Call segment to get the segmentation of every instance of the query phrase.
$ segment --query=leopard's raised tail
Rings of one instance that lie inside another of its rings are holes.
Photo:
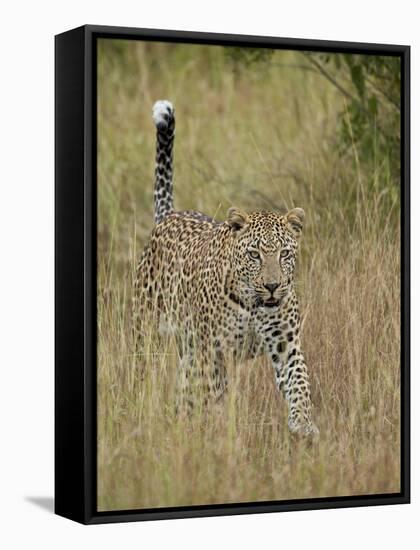
[[[173,211],[173,148],[175,132],[175,112],[172,104],[167,100],[159,100],[154,104],[152,113],[157,132],[156,137],[156,159],[155,174],[154,197],[154,216],[156,224],[160,223],[165,217]]]

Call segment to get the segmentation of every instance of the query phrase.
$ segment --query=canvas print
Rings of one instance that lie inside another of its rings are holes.
[[[401,69],[399,56],[285,50],[100,38],[97,47],[97,436],[97,511],[109,511],[387,494],[400,493],[400,421],[401,345],[400,302],[401,239],[400,154]]]

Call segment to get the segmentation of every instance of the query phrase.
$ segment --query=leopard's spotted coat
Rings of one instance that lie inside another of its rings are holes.
[[[174,210],[172,188],[172,156],[175,128],[174,110],[169,101],[158,101],[153,108],[153,117],[157,130],[157,143],[155,185],[155,226],[139,262],[135,287],[135,310],[137,337],[141,342],[142,322],[152,310],[160,317],[161,326],[169,326],[178,333],[180,354],[179,375],[181,382],[181,402],[191,402],[192,380],[200,380],[207,391],[216,398],[221,397],[227,386],[225,361],[228,356],[244,359],[266,354],[270,359],[274,371],[277,388],[283,392],[289,407],[289,430],[310,436],[319,432],[312,421],[309,376],[301,348],[299,307],[294,287],[294,269],[304,218],[303,209],[296,208],[283,215],[273,212],[258,212],[246,213],[236,208],[229,209],[226,221],[218,222],[199,212]]]

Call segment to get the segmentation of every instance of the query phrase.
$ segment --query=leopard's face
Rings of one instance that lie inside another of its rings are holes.
[[[262,307],[272,308],[278,307],[293,285],[297,251],[304,218],[304,213],[302,209],[295,209],[284,215],[271,212],[256,212],[248,215],[236,209],[230,209],[228,221],[234,233],[231,261],[234,282],[238,295],[250,302]]]

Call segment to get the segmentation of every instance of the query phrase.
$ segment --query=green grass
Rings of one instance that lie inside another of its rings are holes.
[[[377,158],[373,165],[363,165],[356,145],[339,157],[336,146],[339,115],[347,105],[335,89],[318,74],[299,68],[303,61],[297,52],[276,52],[268,65],[233,68],[222,48],[133,42],[101,41],[99,46],[98,97],[98,507],[104,510],[398,492],[400,465],[400,295],[399,200],[384,159]],[[286,405],[275,390],[272,372],[264,360],[229,365],[230,386],[224,402],[185,421],[174,414],[176,351],[171,341],[158,341],[152,327],[146,346],[150,353],[140,361],[145,378],[141,379],[139,362],[134,359],[131,335],[131,303],[133,276],[139,254],[153,226],[153,184],[155,133],[150,110],[156,99],[169,98],[175,105],[177,121],[175,148],[175,206],[196,209],[222,219],[231,205],[250,210],[304,207],[307,217],[297,282],[303,318],[303,344],[312,381],[315,420],[321,431],[319,442],[311,447],[289,437]]]

